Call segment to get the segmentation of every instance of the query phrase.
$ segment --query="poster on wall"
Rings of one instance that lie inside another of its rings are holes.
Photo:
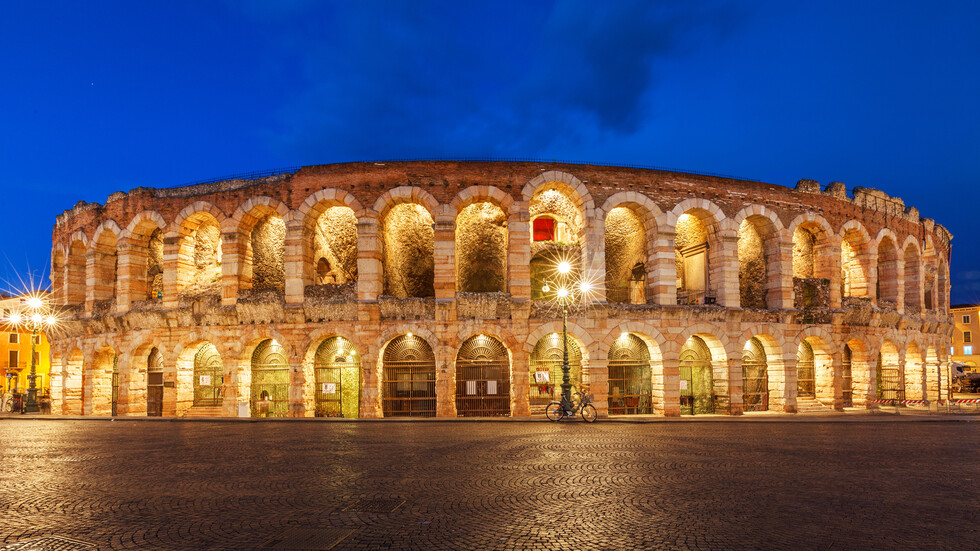
[[[537,371],[535,374],[535,383],[546,383],[550,382],[550,371]]]
[[[688,381],[685,379],[681,379],[680,382],[680,390],[687,390],[688,388]]]
[[[200,375],[199,378],[199,386],[211,386],[211,376],[209,375]]]
[[[322,383],[322,393],[327,394],[336,394],[336,383]]]
[[[477,395],[477,381],[466,381],[466,391],[467,395]]]
[[[493,380],[489,380],[491,381],[487,381],[487,388],[486,395],[497,395],[497,381]]]

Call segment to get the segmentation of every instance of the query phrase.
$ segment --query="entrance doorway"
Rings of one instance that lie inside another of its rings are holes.
[[[693,335],[685,344],[680,353],[680,405],[681,413],[690,415],[701,414],[711,414],[715,412],[714,401],[712,368],[710,350],[702,338]]]
[[[360,394],[360,360],[351,342],[339,336],[327,339],[321,343],[316,352],[314,364],[315,386],[315,417],[334,417],[357,418],[359,414]]]
[[[289,367],[283,348],[276,340],[268,339],[263,341],[256,347],[252,357],[251,408],[250,412],[252,417],[286,417],[289,409],[288,397],[289,379]]]
[[[609,414],[652,414],[652,376],[650,351],[645,342],[636,335],[624,332],[611,346],[608,353],[608,375],[609,387],[608,408]]]
[[[458,416],[508,416],[510,412],[509,354],[506,348],[498,339],[484,335],[478,335],[470,338],[462,344],[456,359],[456,407]]]
[[[386,347],[383,358],[382,408],[384,417],[401,416],[415,416],[432,417],[436,415],[435,366],[434,354],[429,344],[423,339],[411,334],[395,337]]]
[[[766,354],[760,338],[754,337],[747,342],[743,352],[742,370],[743,374],[743,410],[747,412],[754,411],[768,411],[769,400],[768,383],[768,368]]]
[[[147,362],[147,416],[163,416],[164,373],[162,356],[157,348],[153,347],[150,351]]]

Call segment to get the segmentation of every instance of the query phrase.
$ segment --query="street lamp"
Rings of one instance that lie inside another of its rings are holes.
[[[45,299],[39,294],[30,294],[26,300],[21,310],[12,313],[5,321],[12,328],[18,330],[28,330],[31,334],[31,366],[27,396],[23,411],[25,413],[34,413],[40,411],[37,399],[36,372],[36,343],[38,334],[55,326],[58,321],[55,313]]]
[[[582,298],[587,297],[592,287],[588,281],[570,282],[571,263],[562,259],[557,265],[558,279],[555,292],[555,298],[561,308],[562,316],[562,340],[563,350],[561,396],[561,406],[570,416],[575,408],[571,398],[570,370],[567,343],[567,319],[568,305],[575,300],[576,295]],[[545,294],[550,292],[550,284],[546,281],[542,289]]]

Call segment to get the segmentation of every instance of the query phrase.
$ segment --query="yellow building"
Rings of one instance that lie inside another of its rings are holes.
[[[9,325],[6,321],[11,314],[24,309],[26,297],[19,297],[0,298],[0,312],[4,321],[0,328],[0,391],[5,392],[9,390],[15,393],[25,393],[29,385],[29,377],[31,369],[31,333],[23,330],[19,331]],[[50,363],[49,344],[45,335],[41,333],[35,337],[36,383],[39,398],[48,398],[50,387]]]
[[[977,339],[980,334],[980,305],[974,304],[953,305],[950,310],[955,326],[951,350],[951,360],[966,365],[965,371],[980,372],[980,349],[975,349]]]

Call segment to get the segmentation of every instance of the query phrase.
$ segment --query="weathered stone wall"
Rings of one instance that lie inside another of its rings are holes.
[[[285,225],[281,217],[273,216],[268,216],[256,224],[251,234],[252,262],[252,288],[257,290],[262,289],[273,289],[282,292],[285,287],[285,272],[284,267],[285,245]]]
[[[740,226],[738,233],[737,249],[739,265],[739,281],[740,303],[743,308],[765,309],[767,305],[766,300],[767,274],[765,253],[763,240],[754,224],[745,219]]]
[[[643,223],[632,209],[617,206],[606,215],[605,228],[605,263],[606,273],[605,280],[607,300],[626,303],[629,299],[629,282],[635,264],[645,265],[647,244]]]
[[[153,299],[159,297],[163,291],[163,234],[161,230],[155,230],[150,236],[148,249],[149,253],[147,259],[147,272],[149,294],[148,299]]]
[[[570,237],[578,236],[582,229],[579,210],[567,195],[556,189],[547,189],[535,194],[530,201],[529,213],[532,220],[538,216],[547,214],[555,218],[557,222],[564,224],[568,231]],[[578,239],[567,239],[566,241],[572,242]]]
[[[679,251],[692,246],[708,242],[708,236],[707,230],[703,223],[697,218],[689,214],[682,214],[678,219],[675,228],[675,238],[674,243],[677,280],[676,284],[678,289],[684,288],[684,259]]]
[[[814,277],[814,254],[816,242],[816,236],[805,228],[799,227],[795,230],[793,237],[793,278],[810,278]]]
[[[433,220],[425,208],[418,204],[403,203],[395,206],[388,213],[383,223],[384,247],[384,294],[398,298],[413,297],[434,297],[434,239]]]
[[[470,205],[461,211],[457,217],[456,228],[456,258],[457,290],[461,292],[506,292],[506,281],[508,238],[506,216],[499,206],[489,202],[481,202]]]
[[[319,217],[314,238],[314,265],[318,267],[316,284],[332,283],[341,284],[356,281],[357,277],[357,232],[356,227],[357,219],[352,209],[348,207],[330,207]],[[325,269],[320,269],[321,264]]]

